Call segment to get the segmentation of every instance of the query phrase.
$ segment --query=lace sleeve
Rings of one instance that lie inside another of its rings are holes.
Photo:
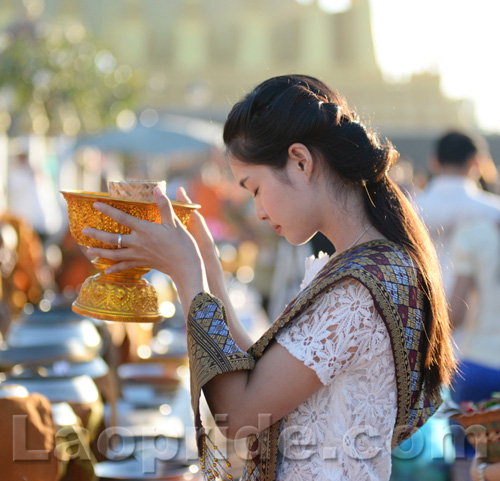
[[[321,382],[326,386],[333,381],[334,376],[354,363],[361,356],[374,356],[377,351],[377,346],[382,346],[387,333],[385,325],[375,308],[371,295],[364,285],[354,279],[350,279],[342,282],[318,298],[314,304],[300,315],[298,319],[291,325],[278,334],[277,341],[295,357],[314,370]]]

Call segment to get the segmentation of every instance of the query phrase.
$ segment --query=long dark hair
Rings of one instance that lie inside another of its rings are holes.
[[[302,75],[288,75],[272,78],[259,85],[232,108],[224,127],[224,141],[229,154],[243,162],[269,166],[278,171],[284,169],[287,163],[289,146],[296,142],[304,144],[316,158],[321,158],[333,174],[340,177],[345,185],[364,189],[365,210],[373,226],[388,239],[398,243],[403,246],[420,270],[423,279],[422,286],[426,295],[427,313],[425,325],[426,339],[424,343],[424,389],[432,395],[437,394],[442,383],[449,384],[455,365],[454,357],[450,339],[450,324],[436,254],[426,229],[401,190],[386,174],[398,158],[398,153],[389,141],[382,142],[375,133],[363,126],[355,112],[350,110],[345,99],[318,79]]]

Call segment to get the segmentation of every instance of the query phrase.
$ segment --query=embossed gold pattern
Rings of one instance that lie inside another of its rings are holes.
[[[117,245],[109,245],[86,236],[82,234],[82,228],[89,227],[118,234],[130,234],[130,229],[118,223],[109,217],[96,210],[92,205],[96,202],[105,203],[123,211],[137,218],[157,223],[161,223],[161,216],[155,202],[136,201],[111,197],[108,193],[98,193],[79,191],[61,191],[68,204],[68,215],[70,222],[70,230],[73,237],[79,245],[88,247],[109,248],[117,249]],[[172,201],[174,211],[183,224],[186,225],[192,212],[201,206],[194,204],[185,204]]]
[[[115,263],[110,260],[100,257],[91,261],[100,272],[86,279],[71,309],[76,313],[98,319],[126,322],[155,322],[161,320],[158,305],[158,297],[154,287],[141,277],[151,269],[145,268],[137,268],[110,275],[103,274],[105,269]],[[135,217],[157,223],[161,223],[161,216],[155,202],[135,201],[110,197],[108,193],[98,193],[79,191],[61,191],[68,204],[68,213],[71,234],[80,246],[117,249],[117,245],[109,245],[86,236],[82,234],[82,228],[90,227],[122,235],[130,234],[131,230],[96,210],[92,205],[96,202],[106,203]],[[174,211],[183,224],[187,225],[192,212],[200,207],[199,205],[172,202]]]

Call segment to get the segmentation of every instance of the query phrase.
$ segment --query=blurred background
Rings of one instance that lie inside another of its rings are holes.
[[[427,162],[436,138],[445,130],[458,127],[486,134],[493,160],[500,156],[498,75],[492,57],[492,47],[498,40],[498,30],[491,24],[499,7],[486,0],[471,2],[446,0],[418,2],[390,0],[272,0],[268,1],[180,0],[111,0],[105,1],[3,0],[0,11],[0,207],[29,221],[45,243],[52,267],[62,260],[61,246],[68,227],[60,189],[106,190],[107,180],[130,178],[168,179],[168,193],[173,197],[176,187],[183,183],[209,219],[217,240],[234,242],[233,236],[250,241],[270,233],[248,216],[248,198],[234,189],[221,152],[221,127],[232,104],[264,78],[288,72],[304,72],[318,77],[339,90],[367,123],[393,142],[401,154],[401,161],[393,173],[402,186],[412,184],[411,190],[423,188],[428,178]],[[272,260],[265,250],[257,254],[263,267]],[[260,292],[268,293],[267,274],[261,277]],[[231,262],[234,252],[230,246],[224,251]],[[18,307],[26,300],[18,295]],[[18,195],[29,184],[33,188]],[[278,301],[274,315],[283,303]]]
[[[249,197],[236,188],[228,171],[221,144],[222,125],[231,106],[245,93],[267,77],[287,73],[304,73],[316,76],[341,92],[366,122],[393,142],[402,156],[391,175],[411,193],[423,189],[429,177],[428,162],[436,139],[447,130],[459,127],[486,137],[493,161],[491,179],[496,180],[495,164],[500,156],[500,72],[494,62],[494,48],[500,41],[496,23],[500,9],[496,2],[451,0],[305,0],[2,0],[0,7],[0,131],[1,293],[0,332],[7,337],[11,324],[38,311],[45,312],[71,302],[83,281],[94,272],[91,263],[69,235],[66,205],[58,190],[106,191],[107,181],[127,178],[168,180],[167,193],[174,199],[177,186],[184,185],[205,216],[217,242],[233,300],[247,326],[258,334],[274,319],[299,288],[305,255],[332,248],[319,238],[299,249],[282,244],[268,227],[257,223]],[[137,326],[141,333],[122,350],[121,362],[152,359],[158,328]],[[157,287],[166,322],[178,328],[179,305],[169,280],[154,271],[149,278]],[[440,464],[432,474],[417,479],[447,479]]]

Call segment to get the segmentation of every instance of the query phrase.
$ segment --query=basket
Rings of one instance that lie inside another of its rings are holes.
[[[456,420],[465,430],[468,441],[474,446],[480,457],[491,463],[500,461],[500,408],[483,411],[478,411],[470,413],[453,416],[452,419]]]
[[[115,197],[123,199],[144,201],[149,202],[155,202],[153,191],[155,187],[159,187],[164,194],[166,194],[166,181],[159,181],[130,180],[126,181],[108,181],[108,188],[110,197]]]

